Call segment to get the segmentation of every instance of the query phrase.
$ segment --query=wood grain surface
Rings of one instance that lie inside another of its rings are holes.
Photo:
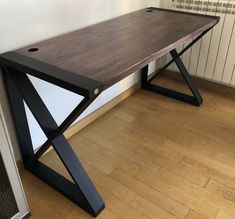
[[[63,35],[20,49],[15,52],[42,62],[58,67],[76,74],[84,76],[102,83],[105,89],[119,81],[152,61],[153,61],[190,39],[194,36],[215,25],[220,20],[216,17],[211,17],[203,15],[199,15],[179,12],[161,9],[152,8],[150,9],[144,9],[88,27],[80,30]]]

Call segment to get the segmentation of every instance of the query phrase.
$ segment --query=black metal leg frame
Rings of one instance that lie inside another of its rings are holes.
[[[98,96],[90,97],[87,95],[65,120],[60,126],[58,126],[42,100],[29,79],[26,74],[20,71],[4,65],[1,66],[4,76],[5,87],[6,87],[11,108],[19,141],[24,164],[26,169],[64,195],[83,209],[95,217],[105,208],[104,203],[82,165],[78,159],[65,138],[62,134],[72,123],[93,101]],[[48,139],[38,151],[34,155],[28,124],[25,113],[24,102],[25,102],[33,114]],[[69,173],[75,183],[68,180],[38,160],[51,145],[53,147]]]
[[[178,53],[175,48],[170,53],[172,57],[172,60],[170,61],[155,74],[152,78],[148,79],[148,66],[146,66],[142,69],[141,76],[141,87],[144,89],[154,92],[179,100],[192,104],[196,106],[200,106],[202,104],[203,100],[197,88],[193,83],[192,79],[182,61],[180,57],[183,54],[199,40],[211,29],[209,29],[202,33],[198,36],[180,52]],[[192,93],[192,96],[182,93],[160,86],[153,84],[151,84],[151,81],[164,71],[166,68],[170,66],[174,61],[178,68],[186,83],[190,89]]]

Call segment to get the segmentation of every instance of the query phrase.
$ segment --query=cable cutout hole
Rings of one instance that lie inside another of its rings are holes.
[[[27,50],[30,52],[35,52],[39,50],[38,48],[31,48]]]

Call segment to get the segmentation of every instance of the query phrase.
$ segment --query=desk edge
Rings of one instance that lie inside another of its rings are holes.
[[[65,89],[84,96],[91,98],[100,94],[103,90],[103,85],[102,83],[92,79],[90,79],[81,75],[72,73],[68,71],[46,63],[40,61],[27,56],[25,56],[13,51],[14,52],[8,52],[0,55],[0,64],[17,70],[28,74],[56,85]]]

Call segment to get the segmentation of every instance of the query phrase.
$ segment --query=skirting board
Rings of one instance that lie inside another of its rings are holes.
[[[136,84],[125,91],[121,94],[104,105],[81,120],[75,124],[73,125],[65,131],[64,136],[68,139],[75,134],[85,127],[110,110],[116,106],[129,97],[134,93],[140,89],[140,83],[138,83]],[[23,163],[22,160],[18,160],[17,163],[18,168],[20,171],[23,167]],[[53,149],[51,146],[46,152],[46,153]],[[37,150],[36,148],[35,153]]]
[[[68,129],[64,134],[67,139],[69,138],[88,125],[107,112],[113,108],[126,99],[141,88],[141,87],[140,83],[138,83],[133,86],[125,91],[121,94],[103,106],[75,124]],[[194,81],[198,84],[199,84],[203,87],[221,89],[226,89],[234,92],[233,88],[216,83],[214,81],[210,81],[203,79],[205,78],[200,78],[192,76]],[[172,71],[166,70],[168,71],[165,71],[164,77],[176,80],[180,80],[181,78],[178,72]],[[156,73],[154,72],[150,74],[149,75],[149,79],[150,78]]]
[[[86,117],[70,127],[64,134],[67,139],[69,138],[94,121],[101,116],[116,106],[129,97],[134,93],[140,89],[140,83],[138,83],[133,86],[106,104],[102,106],[102,107],[90,114]],[[214,81],[210,81],[203,79],[195,77],[193,77],[195,83],[205,88],[211,89],[212,92],[216,92],[219,90],[227,90],[227,92],[231,92],[232,93],[234,92],[234,88],[215,83]],[[165,72],[164,77],[169,78],[176,80],[180,80],[179,73],[177,72],[169,71],[169,70]],[[20,170],[23,166],[22,161],[18,159],[17,164]],[[46,153],[52,149],[52,147],[46,152]],[[148,76],[151,77],[153,73]]]
[[[125,91],[121,94],[107,103],[97,110],[93,112],[86,117],[70,127],[64,134],[67,139],[69,138],[88,125],[101,116],[119,104],[130,96],[138,90],[140,89],[140,83],[138,83],[133,86]]]

